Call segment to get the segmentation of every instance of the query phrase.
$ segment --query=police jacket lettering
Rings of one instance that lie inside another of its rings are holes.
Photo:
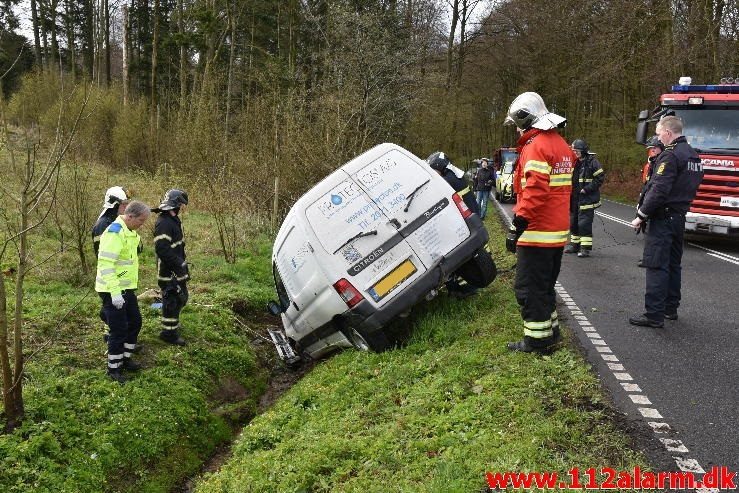
[[[643,219],[659,216],[668,210],[683,214],[687,213],[696,194],[699,185],[703,177],[703,169],[700,158],[696,152],[688,143],[684,136],[680,136],[661,153],[657,159],[651,176],[642,195],[637,212],[638,216]]]

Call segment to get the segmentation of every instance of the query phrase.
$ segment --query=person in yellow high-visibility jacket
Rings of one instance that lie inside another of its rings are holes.
[[[108,356],[107,371],[110,378],[120,383],[124,383],[126,379],[121,370],[135,371],[141,369],[140,365],[131,360],[131,354],[135,348],[142,321],[135,292],[138,284],[138,248],[142,240],[136,231],[145,224],[151,214],[149,206],[139,201],[131,201],[125,210],[102,234],[99,247],[95,288],[102,301],[102,305],[110,331],[108,342]]]

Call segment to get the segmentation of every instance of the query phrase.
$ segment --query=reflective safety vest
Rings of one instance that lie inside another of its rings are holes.
[[[95,291],[116,294],[124,290],[137,288],[138,280],[138,256],[137,249],[141,241],[140,236],[134,231],[129,230],[123,221],[123,217],[119,216],[104,232],[101,237],[99,245]]]
[[[518,142],[519,156],[514,177],[514,189],[517,195],[517,203],[514,209],[515,214],[522,217],[528,221],[528,226],[517,242],[518,246],[553,247],[561,247],[565,245],[569,231],[569,214],[572,185],[572,175],[576,157],[567,142],[554,130],[543,131],[538,129],[530,129],[523,134]]]

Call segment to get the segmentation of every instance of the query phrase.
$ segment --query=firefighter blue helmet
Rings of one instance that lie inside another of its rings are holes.
[[[582,139],[577,139],[572,142],[571,148],[574,150],[579,150],[583,155],[587,155],[589,152],[589,147],[586,141]]]
[[[188,197],[186,192],[182,190],[178,189],[171,189],[166,192],[158,209],[164,211],[179,209],[183,205],[188,205]]]
[[[662,149],[660,150],[664,150],[664,146],[657,136],[652,136],[645,142],[645,146],[647,149],[656,147]]]
[[[440,151],[434,153],[429,156],[426,160],[429,166],[433,169],[439,171],[444,171],[451,163],[445,153]]]

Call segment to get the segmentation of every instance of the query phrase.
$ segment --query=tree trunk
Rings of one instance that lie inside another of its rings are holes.
[[[447,75],[445,87],[447,92],[450,90],[453,74],[454,50],[454,42],[455,34],[459,18],[459,0],[453,0],[451,25],[449,32],[447,48]]]
[[[151,61],[151,90],[150,94],[151,110],[151,127],[153,133],[155,131],[156,115],[158,103],[157,98],[157,79],[158,59],[157,59],[159,39],[159,0],[154,0],[153,23],[153,35]]]
[[[58,0],[52,0],[50,4],[50,13],[49,11],[50,18],[51,40],[51,56],[49,57],[51,65],[55,70],[58,68],[59,55],[59,51],[57,31],[57,14]]]
[[[185,31],[184,24],[184,9],[183,4],[184,0],[177,0],[178,16],[178,32],[180,36],[179,63],[180,104],[180,111],[184,113],[187,95],[187,83],[186,60],[186,50],[184,38]]]
[[[111,60],[110,37],[110,13],[108,0],[103,0],[103,10],[102,14],[103,16],[104,38],[104,63],[105,83],[106,87],[109,87],[111,82]]]
[[[83,6],[84,14],[84,23],[82,36],[83,40],[83,60],[84,70],[87,76],[92,80],[94,76],[94,15],[93,0],[84,0]]]
[[[39,68],[43,67],[43,61],[42,57],[39,30],[39,21],[37,7],[37,0],[31,0],[32,22],[32,26],[34,37],[34,52],[36,60],[37,67]]]
[[[73,80],[76,78],[75,40],[74,25],[74,14],[72,4],[72,0],[65,0],[66,19],[65,20],[66,27],[67,47],[68,52],[67,55],[68,59],[67,61],[70,73]]]
[[[123,106],[127,105],[129,100],[130,80],[129,66],[130,48],[130,35],[129,12],[129,6],[124,4],[122,8],[123,39],[122,56],[122,69],[123,101]]]

